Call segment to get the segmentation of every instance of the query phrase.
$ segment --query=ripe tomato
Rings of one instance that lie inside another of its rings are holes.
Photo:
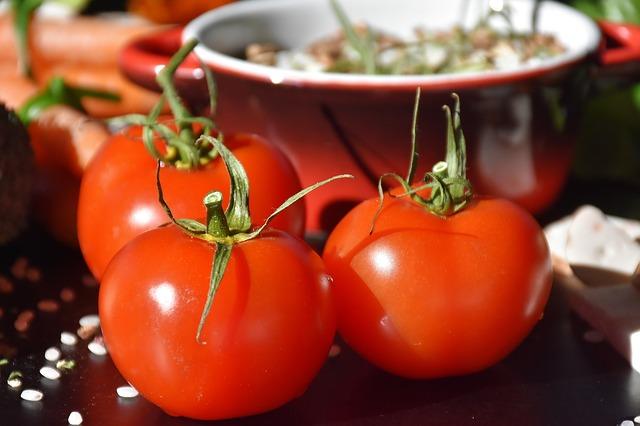
[[[387,196],[373,232],[369,234],[372,219],[378,206],[378,199],[368,200],[355,207],[337,226],[328,239],[323,255],[327,268],[334,278],[339,332],[353,348],[372,363],[392,373],[411,378],[424,378],[466,374],[484,369],[500,361],[521,342],[540,318],[549,295],[552,275],[549,252],[541,228],[526,211],[511,202],[499,199],[475,198],[461,211],[446,218],[437,217],[409,198],[392,198]]]
[[[278,407],[303,393],[325,360],[335,332],[335,315],[329,279],[319,256],[302,241],[277,230],[266,231],[255,239],[237,244],[232,250],[230,259],[200,336],[202,343],[196,342],[196,331],[207,294],[214,246],[188,236],[175,226],[171,225],[144,233],[125,246],[114,258],[105,272],[99,293],[99,309],[104,336],[115,364],[124,377],[146,398],[170,414],[201,419],[218,419],[250,415]]]
[[[81,250],[90,269],[97,278],[101,277],[107,265],[116,252],[137,235],[167,222],[167,217],[158,200],[155,176],[157,161],[150,156],[141,140],[141,128],[135,127],[124,133],[115,135],[103,145],[89,165],[82,179],[78,209],[78,236]],[[251,189],[250,208],[254,224],[259,224],[292,194],[300,191],[300,183],[292,165],[281,152],[258,136],[245,134],[237,134],[225,137],[225,143],[244,166],[250,179]],[[203,198],[211,188],[218,188],[228,201],[228,176],[223,162],[218,158],[199,169],[191,172],[168,167],[163,173],[162,182],[166,199],[177,218],[201,216]],[[271,225],[301,237],[304,230],[305,207],[303,203],[297,203],[276,218]]]

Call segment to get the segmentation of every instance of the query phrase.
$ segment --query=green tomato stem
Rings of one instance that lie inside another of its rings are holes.
[[[457,94],[452,94],[454,101],[454,109],[453,114],[448,106],[443,107],[447,122],[447,140],[445,161],[440,161],[435,164],[431,172],[426,173],[423,179],[424,185],[412,189],[410,185],[418,156],[416,152],[416,131],[420,89],[417,89],[412,132],[411,151],[409,170],[406,181],[394,173],[387,173],[381,177],[378,184],[379,198],[378,208],[373,218],[370,233],[374,230],[375,223],[381,213],[383,201],[382,179],[390,176],[399,181],[405,191],[401,196],[409,195],[413,201],[421,205],[434,215],[441,217],[446,217],[454,214],[465,208],[473,196],[472,186],[466,175],[466,142],[461,128],[460,109],[460,100]],[[423,197],[418,193],[427,189],[431,190],[428,198]]]
[[[210,235],[217,238],[224,238],[229,236],[230,232],[225,213],[222,207],[222,194],[217,190],[206,195],[203,201],[206,208],[207,216],[206,220],[207,232]]]
[[[191,126],[184,123],[182,123],[182,119],[190,117],[190,113],[184,105],[173,83],[173,79],[176,72],[181,63],[185,61],[188,56],[193,50],[197,44],[197,40],[193,39],[185,43],[171,59],[167,65],[157,74],[156,80],[158,84],[162,89],[165,97],[178,124],[180,133],[187,132],[191,132]]]

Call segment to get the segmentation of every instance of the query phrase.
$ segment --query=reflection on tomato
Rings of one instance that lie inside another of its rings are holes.
[[[140,128],[134,128],[117,135],[107,141],[91,162],[83,177],[78,208],[78,236],[82,252],[89,267],[94,275],[100,278],[109,262],[116,252],[137,235],[169,221],[159,202],[155,180],[156,162],[145,149],[140,137]],[[301,189],[298,177],[288,159],[277,149],[258,136],[245,134],[238,134],[225,137],[225,143],[246,169],[251,186],[250,211],[255,224],[260,224],[287,198]],[[166,167],[161,178],[166,200],[177,218],[201,216],[203,197],[213,188],[220,190],[225,200],[229,200],[228,193],[229,182],[224,164],[218,158],[198,170],[186,171]],[[305,210],[304,203],[296,203],[272,221],[272,226],[298,236],[303,236]]]
[[[500,361],[522,341],[541,317],[550,291],[551,281],[550,255],[541,228],[527,212],[509,201],[498,199],[476,198],[462,211],[446,218],[435,216],[407,197],[391,198],[387,196],[373,233],[368,234],[378,203],[378,199],[365,201],[352,210],[338,225],[329,237],[323,256],[329,271],[334,277],[339,332],[350,345],[365,358],[387,371],[410,378],[425,378],[466,374],[484,369]]]
[[[125,378],[146,398],[170,414],[200,419],[218,419],[250,415],[276,408],[303,393],[325,360],[335,332],[335,314],[329,281],[320,257],[302,241],[277,230],[265,231],[260,237],[236,245],[201,334],[201,343],[196,342],[196,332],[208,289],[214,246],[188,236],[172,225],[147,232],[131,241],[113,259],[106,271],[100,288],[99,305],[102,329],[114,363]]]

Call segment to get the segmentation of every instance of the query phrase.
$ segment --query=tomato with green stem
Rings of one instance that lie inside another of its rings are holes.
[[[446,162],[440,162],[424,177],[424,184],[411,186],[416,158],[414,133],[411,165],[406,180],[392,174],[401,184],[399,188],[381,197],[364,201],[347,214],[329,236],[323,255],[327,267],[334,280],[339,332],[351,347],[375,365],[394,374],[411,378],[427,378],[467,374],[479,371],[497,363],[521,343],[541,317],[550,292],[552,273],[549,251],[542,230],[529,213],[508,200],[473,196],[471,186],[466,178],[466,158],[464,137],[460,126],[459,101],[456,96],[454,116],[445,106],[449,123]]]
[[[187,219],[175,219],[165,202],[158,168],[158,186],[161,202],[173,224],[146,232],[134,239],[116,255],[104,274],[99,295],[99,310],[104,337],[115,365],[124,377],[146,398],[170,414],[200,419],[220,419],[251,415],[275,408],[302,394],[326,359],[335,331],[335,315],[329,279],[320,257],[300,239],[278,230],[264,229],[273,217],[320,184],[302,191],[288,200],[259,228],[252,231],[247,205],[248,181],[242,167],[227,149],[213,138],[215,145],[231,174],[230,207],[223,211],[220,192],[209,193],[204,199],[207,215],[205,224]]]
[[[202,117],[192,117],[183,105],[172,84],[172,78],[178,66],[196,45],[195,41],[186,44],[158,76],[158,81],[173,112],[174,127],[167,125],[158,117],[161,104],[147,117],[135,115],[125,117],[122,121],[135,124],[109,139],[96,155],[83,175],[78,210],[78,234],[81,250],[88,265],[95,277],[100,278],[110,260],[125,244],[136,236],[165,222],[166,217],[157,200],[154,178],[156,160],[161,160],[168,165],[164,179],[166,197],[178,216],[194,217],[200,213],[201,201],[211,187],[226,188],[228,180],[223,164],[210,144],[205,141],[198,146],[196,142],[198,134],[215,132],[213,121]],[[260,223],[291,194],[299,191],[301,186],[293,166],[283,153],[259,136],[246,134],[236,134],[224,137],[224,142],[243,163],[256,194],[251,198],[250,207],[254,219]],[[305,206],[299,202],[274,220],[273,226],[299,236],[304,234]],[[229,199],[225,192],[224,199]]]

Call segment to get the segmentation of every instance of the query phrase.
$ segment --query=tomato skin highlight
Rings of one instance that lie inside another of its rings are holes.
[[[143,146],[140,127],[132,127],[125,132],[115,135],[106,142],[90,163],[82,179],[78,208],[78,239],[83,256],[94,276],[100,278],[109,262],[119,249],[136,236],[169,221],[158,200],[156,181],[156,162]],[[246,169],[251,185],[250,209],[254,224],[261,224],[286,198],[302,189],[299,180],[289,160],[276,148],[258,136],[246,134],[227,135],[225,142]],[[161,180],[166,200],[177,218],[190,218],[202,216],[202,199],[212,188],[221,191],[227,203],[229,182],[225,167],[219,157],[205,166],[193,171],[178,170],[172,167],[163,168]],[[272,226],[301,237],[304,233],[305,207],[303,201],[295,204],[273,220]]]
[[[304,392],[326,359],[336,328],[335,312],[330,281],[319,256],[302,241],[277,230],[265,231],[259,238],[241,243],[235,246],[201,335],[202,344],[196,343],[196,332],[208,289],[214,246],[190,237],[172,225],[147,232],[130,242],[114,258],[104,274],[99,295],[99,309],[104,337],[115,365],[124,377],[146,398],[170,414],[199,419],[221,419],[251,415],[279,407]]]
[[[461,212],[444,219],[431,214],[426,209],[407,198],[391,198],[386,195],[383,209],[370,236],[369,231],[378,203],[377,199],[366,200],[349,212],[329,236],[323,255],[327,268],[334,278],[339,333],[362,356],[386,371],[409,378],[428,378],[468,374],[488,368],[507,356],[528,334],[541,317],[551,289],[552,273],[549,251],[540,227],[526,211],[509,201],[498,199],[476,198]]]

